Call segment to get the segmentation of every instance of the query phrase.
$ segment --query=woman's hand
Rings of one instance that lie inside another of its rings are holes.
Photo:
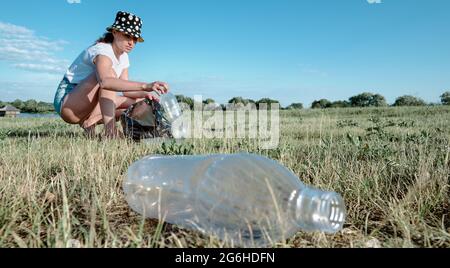
[[[160,102],[159,98],[156,96],[155,95],[155,94],[150,93],[146,93],[146,98],[147,98],[154,101],[159,102]]]
[[[160,82],[158,81],[153,83],[147,84],[145,85],[144,90],[150,92],[155,92],[161,95],[169,92],[170,89],[168,84],[164,82]]]

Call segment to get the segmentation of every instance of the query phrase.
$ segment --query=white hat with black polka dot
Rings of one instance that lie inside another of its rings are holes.
[[[113,30],[113,29],[124,33],[134,37],[138,39],[138,42],[144,42],[144,40],[141,35],[141,30],[143,23],[141,19],[137,16],[131,13],[126,12],[122,11],[119,11],[116,16],[116,18],[114,24],[106,29],[109,32]]]

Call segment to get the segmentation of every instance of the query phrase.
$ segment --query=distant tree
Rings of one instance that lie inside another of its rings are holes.
[[[272,99],[268,98],[263,98],[261,99],[256,102],[257,104],[264,103],[270,104],[273,103],[279,103],[279,101],[277,100]]]
[[[227,102],[230,104],[237,104],[239,103],[246,104],[246,102],[244,98],[240,97],[234,97]]]
[[[378,94],[368,93],[370,92],[365,92],[358,95],[349,98],[349,99],[351,106],[356,107],[378,107],[387,106],[387,103],[385,99],[382,95]]]
[[[261,104],[265,104],[266,105],[267,109],[271,109],[271,104],[280,104],[278,100],[276,100],[268,98],[263,98],[259,100],[256,103],[257,108],[259,109]]]
[[[185,98],[185,96],[183,95],[175,95],[176,98],[178,102],[182,102]]]
[[[55,112],[54,107],[52,103],[48,103],[40,101],[40,102],[37,103],[37,111],[38,113],[42,113]]]
[[[28,113],[45,113],[54,112],[54,108],[53,103],[49,103],[41,101],[38,102],[35,100],[21,101],[23,100],[16,99],[15,101],[11,102],[4,102],[0,101],[0,108],[9,105],[13,106],[19,109],[23,112]]]
[[[373,94],[371,93],[366,92],[355,96],[350,97],[349,100],[352,106],[355,107],[368,107],[370,104]]]
[[[444,105],[450,105],[450,91],[448,91],[444,93],[440,96],[441,100],[441,103]]]
[[[189,109],[193,110],[194,108],[194,101],[193,99],[189,97],[185,97],[184,95],[176,95],[176,98],[178,102],[189,107]]]
[[[388,105],[386,100],[385,97],[379,94],[374,94],[370,102],[370,106],[379,107],[383,107]]]
[[[331,103],[329,100],[325,99],[319,99],[321,100],[316,100],[312,103],[311,108],[314,109],[321,109],[328,108]]]
[[[206,110],[215,110],[220,108],[221,106],[220,104],[216,103],[213,99],[209,98],[203,101],[203,109]]]
[[[204,99],[203,104],[209,105],[208,104],[216,103],[215,102],[215,100],[214,100],[210,98],[209,98],[205,100]]]
[[[285,108],[288,109],[299,109],[297,110],[303,109],[303,104],[301,103],[293,103],[287,107]]]
[[[403,95],[405,96],[398,97],[393,105],[394,106],[425,106],[426,104],[427,103],[423,100],[419,98],[413,96],[407,95]]]
[[[236,104],[234,105],[240,104],[244,105],[244,106],[248,104],[249,103],[257,104],[256,103],[254,100],[250,99],[246,99],[242,97],[234,97],[227,102],[230,104]]]
[[[11,103],[10,104],[15,107],[19,109],[22,109],[24,104],[23,103],[21,100],[17,99]]]
[[[342,108],[351,107],[351,106],[350,102],[346,101],[336,101],[329,104],[327,108]]]
[[[184,103],[189,106],[189,107],[192,111],[194,108],[194,99],[190,98],[191,97],[186,97],[183,102]]]
[[[31,99],[32,100],[28,100],[23,103],[23,108],[21,109],[25,112],[30,113],[37,113],[38,111],[38,104],[35,100]]]

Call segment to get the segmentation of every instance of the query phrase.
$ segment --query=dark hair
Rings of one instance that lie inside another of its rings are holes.
[[[96,41],[96,44],[101,43],[109,43],[109,44],[113,43],[114,37],[112,33],[110,32],[108,32],[106,33]]]

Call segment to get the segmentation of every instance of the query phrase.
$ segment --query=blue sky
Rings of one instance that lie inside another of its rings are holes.
[[[174,93],[192,96],[199,94],[223,103],[235,96],[257,99],[268,97],[280,100],[283,106],[297,101],[308,105],[315,99],[343,100],[365,91],[383,94],[391,104],[398,96],[408,94],[420,97],[430,102],[438,102],[440,94],[450,89],[450,0],[384,0],[380,3],[371,3],[379,0],[207,0],[176,0],[154,1],[128,0],[82,0],[78,3],[68,3],[76,0],[2,1],[0,23],[0,100],[33,99],[52,102],[54,93],[66,67],[113,23],[117,10],[130,11],[144,19],[143,36],[147,42],[138,45],[130,55],[130,80],[149,82],[160,80],[170,83]]]

